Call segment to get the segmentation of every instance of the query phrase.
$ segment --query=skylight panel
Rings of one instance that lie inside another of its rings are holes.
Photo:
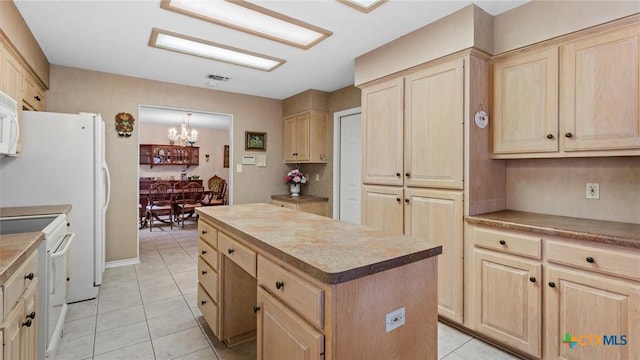
[[[337,0],[346,5],[361,11],[365,13],[368,13],[382,4],[388,0]]]

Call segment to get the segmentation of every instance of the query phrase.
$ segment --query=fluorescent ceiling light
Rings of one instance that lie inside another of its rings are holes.
[[[308,49],[328,37],[332,32],[253,4],[242,0],[224,1],[220,0],[208,1],[178,0],[162,0],[160,6],[165,9],[242,31],[304,49]]]
[[[382,4],[388,0],[337,0],[340,2],[351,7],[361,11],[365,13],[368,13]]]
[[[203,40],[159,29],[153,28],[149,44],[150,46],[211,59],[248,67],[265,71],[271,71],[286,62],[285,60],[272,57]]]

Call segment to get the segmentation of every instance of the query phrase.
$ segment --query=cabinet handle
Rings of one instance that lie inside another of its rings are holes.
[[[204,255],[208,252],[206,250],[202,250],[201,253],[203,255]]]
[[[587,257],[586,260],[588,263],[594,263],[595,261],[596,260],[592,257]]]
[[[401,173],[397,172],[396,175],[398,177],[402,176],[401,175]]]
[[[557,285],[553,282],[550,282],[548,283],[549,287],[553,288]]]
[[[36,315],[36,313],[34,312],[32,312],[25,317],[28,319],[35,319]]]
[[[229,250],[228,248],[228,254],[230,254],[234,253],[235,250],[230,248]]]
[[[201,233],[203,235],[207,234],[207,231],[206,230],[202,230]]]
[[[401,203],[399,202],[401,202],[401,198],[399,197],[396,198],[397,202]]]
[[[276,281],[275,284],[275,285],[277,289],[281,289],[284,285],[284,282],[280,281]]]
[[[506,241],[504,240],[500,240],[499,243],[501,245],[506,245]]]
[[[531,277],[529,278],[530,282],[535,283],[536,282],[536,278],[535,277]]]
[[[411,201],[410,200],[409,198],[406,198],[405,201],[407,204]]]
[[[547,134],[546,137],[548,139],[553,139],[554,137],[554,135],[552,134]]]
[[[202,275],[206,275],[207,273],[207,271],[203,270],[201,272]]]
[[[410,173],[408,172],[406,173],[405,174],[406,177],[410,177]]]
[[[208,302],[206,300],[201,300],[201,305],[204,305]]]
[[[259,306],[253,306],[253,312],[256,313],[261,309]]]
[[[569,132],[565,134],[566,139],[567,138],[571,138],[573,135],[573,134]]]
[[[32,319],[27,319],[23,324],[22,322],[22,326],[31,327],[32,323]]]
[[[34,276],[34,274],[35,273],[31,272],[30,273],[24,276],[24,278],[29,280],[33,280]]]
[[[34,96],[34,99],[38,101],[41,101],[41,98],[38,96]]]

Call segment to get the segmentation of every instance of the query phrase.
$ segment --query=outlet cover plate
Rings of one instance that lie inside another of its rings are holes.
[[[403,307],[386,314],[386,332],[389,332],[405,324],[405,308]]]
[[[599,183],[586,183],[586,198],[589,199],[599,199]]]

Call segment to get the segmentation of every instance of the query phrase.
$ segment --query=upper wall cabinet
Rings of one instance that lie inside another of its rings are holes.
[[[37,111],[45,111],[45,100],[44,91],[30,75],[25,74],[23,78],[23,93],[22,97],[23,101],[23,104],[27,109]]]
[[[640,155],[640,119],[639,115],[640,55],[640,27],[636,18],[633,23],[622,26],[593,29],[582,35],[572,36],[563,42],[496,57],[493,61],[493,140],[492,157],[497,158],[575,157],[598,156]]]
[[[327,137],[328,113],[314,110],[309,110],[293,115],[284,118],[284,137],[283,141],[284,163],[327,163]]]

